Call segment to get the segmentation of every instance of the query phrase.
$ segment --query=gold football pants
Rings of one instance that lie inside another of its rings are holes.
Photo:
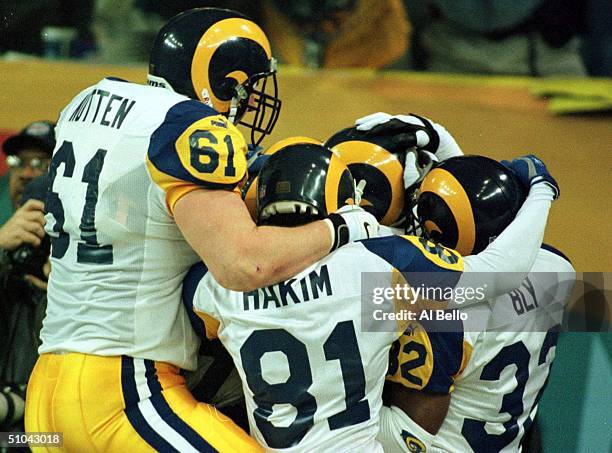
[[[63,354],[44,354],[38,359],[28,385],[26,403],[25,424],[27,432],[63,432],[63,446],[59,449],[52,448],[47,451],[99,452],[207,452],[211,451],[232,452],[262,451],[257,443],[240,428],[210,405],[197,402],[188,390],[178,368],[166,363],[128,357],[107,357],[76,353]],[[39,451],[46,451],[42,448],[33,448]]]

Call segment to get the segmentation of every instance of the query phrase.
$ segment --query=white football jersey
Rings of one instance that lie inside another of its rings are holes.
[[[465,332],[471,346],[466,368],[454,380],[454,388],[447,416],[434,441],[434,451],[463,452],[520,452],[522,437],[533,421],[541,394],[545,387],[554,358],[559,326],[562,322],[563,310],[569,299],[575,280],[575,272],[571,264],[555,250],[545,245],[540,251],[533,268],[521,288],[495,299],[493,307],[483,305],[468,307],[464,310],[470,317],[474,316],[480,319],[488,313],[489,318],[487,333]]]
[[[52,239],[52,270],[49,281],[47,314],[41,333],[42,344],[38,352],[77,352],[108,356],[127,355],[139,358],[168,362],[186,369],[193,369],[199,341],[181,304],[181,285],[186,272],[199,259],[183,238],[172,217],[172,208],[180,196],[199,187],[233,189],[244,176],[246,143],[235,127],[209,107],[168,90],[107,78],[79,93],[62,112],[56,128],[57,143],[50,166],[51,185],[46,202],[46,230]]]
[[[252,436],[268,450],[290,452],[319,451],[383,451],[376,440],[383,385],[388,363],[389,348],[398,337],[398,322],[385,332],[372,332],[367,323],[375,321],[362,315],[362,273],[375,272],[383,278],[385,286],[390,286],[394,271],[405,272],[429,271],[456,283],[463,267],[462,259],[454,264],[445,263],[439,257],[440,248],[426,250],[416,237],[390,236],[346,245],[293,278],[275,285],[247,293],[229,291],[220,286],[202,263],[193,267],[184,282],[184,300],[192,317],[195,329],[211,338],[217,335],[232,357],[242,379]],[[394,304],[391,299],[380,304]]]

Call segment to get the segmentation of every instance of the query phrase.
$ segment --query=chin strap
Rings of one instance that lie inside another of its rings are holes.
[[[228,114],[228,120],[233,124],[235,124],[235,120],[237,115],[238,107],[237,109],[238,105],[237,96],[233,96],[231,100],[230,107]]]
[[[357,183],[355,181],[355,196],[354,205],[359,206],[361,202],[367,181],[364,178]]]
[[[244,100],[248,98],[248,93],[243,85],[237,85],[235,89],[236,93],[232,98],[230,104],[230,108],[228,114],[228,118],[231,123],[235,124],[237,119],[239,102],[240,100]]]

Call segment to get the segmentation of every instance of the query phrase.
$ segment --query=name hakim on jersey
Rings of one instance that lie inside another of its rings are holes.
[[[40,353],[70,351],[109,356],[124,355],[171,363],[185,369],[193,369],[199,342],[180,303],[180,291],[185,272],[199,259],[185,241],[173,220],[172,211],[175,203],[183,194],[200,187],[233,190],[246,174],[246,143],[238,130],[223,117],[204,104],[164,89],[107,78],[79,93],[62,112],[56,128],[57,145],[50,166],[51,189],[46,200],[46,230],[52,239],[52,271],[49,282],[47,315],[42,328]]]
[[[432,451],[449,452],[519,452],[522,438],[532,423],[554,359],[559,326],[562,320],[563,312],[574,284],[575,274],[573,266],[558,252],[546,245],[539,251],[535,264],[520,288],[486,303],[469,306],[463,309],[465,321],[451,322],[447,325],[435,324],[431,330],[428,322],[412,325],[392,347],[387,379],[412,389],[434,394],[452,394],[446,419],[434,439]]]
[[[357,448],[366,451],[383,451],[376,439],[382,391],[389,358],[389,349],[404,328],[393,323],[394,328],[384,332],[370,332],[362,328],[361,280],[363,271],[384,273],[390,281],[397,272],[438,272],[439,280],[449,287],[455,286],[464,266],[460,256],[453,265],[443,261],[434,249],[425,249],[418,238],[392,236],[362,241],[346,245],[293,278],[275,285],[246,293],[229,291],[219,286],[202,262],[194,266],[185,279],[183,298],[196,331],[210,338],[218,337],[231,355],[242,379],[252,436],[268,449],[286,451],[353,451]]]

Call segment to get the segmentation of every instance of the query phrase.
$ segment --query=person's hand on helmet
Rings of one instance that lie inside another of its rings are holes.
[[[420,184],[429,171],[439,163],[439,160],[436,155],[428,151],[422,150],[411,150],[406,155],[404,167],[404,188],[409,189]]]
[[[333,240],[332,251],[351,242],[376,237],[378,236],[378,232],[379,224],[375,216],[356,205],[345,205],[333,213],[325,220],[332,231]]]
[[[549,172],[545,164],[539,158],[534,155],[527,155],[511,160],[513,161],[502,160],[501,163],[512,171],[516,176],[519,181],[527,190],[531,187],[537,184],[545,184],[551,188],[553,192],[553,199],[556,200],[560,195],[560,190],[558,184]]]
[[[379,112],[357,119],[355,123],[356,129],[372,135],[392,136],[394,142],[403,144],[407,149],[415,147],[416,149],[428,151],[436,155],[439,160],[443,161],[451,157],[463,155],[462,150],[448,131],[442,126],[424,117],[412,114],[406,115],[392,115],[382,112]]]

